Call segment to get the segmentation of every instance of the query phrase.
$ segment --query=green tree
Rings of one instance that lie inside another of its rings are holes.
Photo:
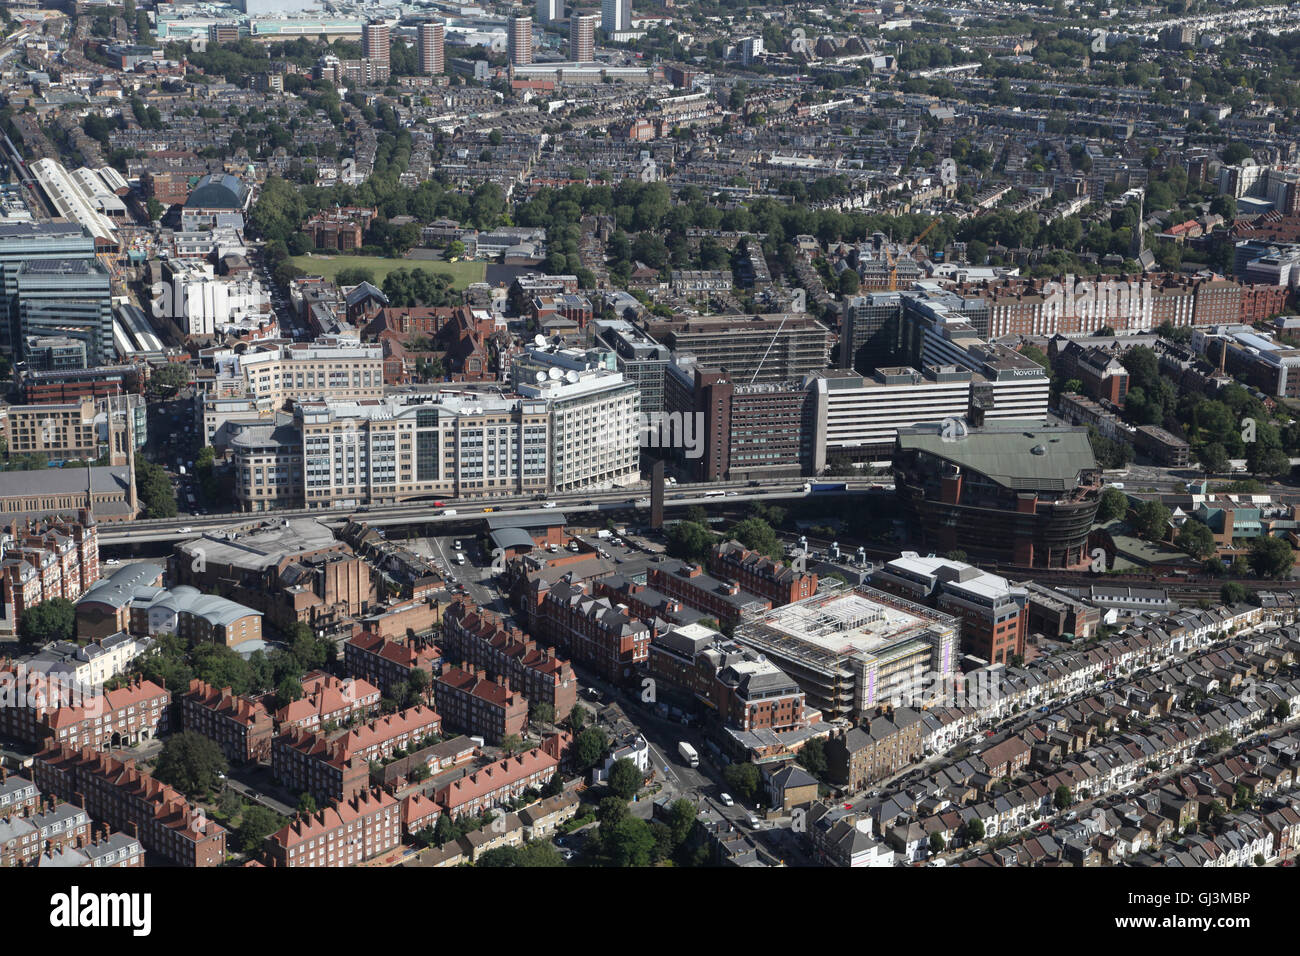
[[[985,835],[985,827],[982,821],[976,817],[966,822],[964,828],[967,839],[971,843],[977,843],[983,840]]]
[[[610,769],[608,783],[613,794],[624,800],[630,800],[638,791],[644,781],[641,772],[633,761],[628,758],[620,758],[614,762]]]
[[[439,815],[437,822],[433,829],[433,840],[438,847],[442,847],[449,841],[456,837],[455,826],[453,822],[448,814],[443,813]]]
[[[1159,541],[1163,539],[1168,529],[1171,516],[1170,510],[1158,500],[1143,501],[1135,510],[1135,517],[1133,523],[1134,529],[1139,536],[1150,541]]]
[[[537,701],[532,704],[530,718],[535,724],[544,725],[548,725],[554,723],[555,715],[553,706],[547,703],[541,701]]]
[[[796,758],[797,762],[813,776],[820,780],[824,780],[828,769],[828,764],[825,752],[825,742],[823,738],[818,737],[810,740],[800,749]]]
[[[1208,476],[1225,472],[1230,467],[1228,452],[1220,442],[1212,442],[1197,448],[1196,457],[1204,472]]]
[[[1123,491],[1113,488],[1107,488],[1102,492],[1097,515],[1097,521],[1103,523],[1122,518],[1127,514],[1128,501],[1127,497]]]
[[[586,710],[582,706],[575,704],[571,709],[566,720],[569,730],[576,736],[581,734],[586,724],[588,716]]]
[[[510,755],[517,753],[523,749],[524,743],[519,734],[511,734],[504,737],[500,744],[501,749]]]
[[[929,850],[931,855],[939,855],[945,848],[946,842],[942,834],[938,832],[935,832],[930,835],[928,842]]]
[[[668,529],[667,535],[668,543],[668,551],[672,556],[695,562],[704,561],[712,550],[716,537],[707,527],[692,521],[679,521]]]
[[[697,811],[694,805],[688,799],[680,798],[669,805],[667,822],[671,833],[674,846],[681,846],[690,835],[694,828],[697,818]]]
[[[758,769],[754,764],[748,761],[738,761],[727,765],[723,772],[724,779],[728,786],[738,797],[745,801],[751,800],[758,791],[760,779]]]
[[[1198,560],[1207,558],[1215,553],[1216,547],[1212,531],[1203,523],[1192,518],[1187,518],[1174,539],[1174,545]]]
[[[1064,810],[1073,804],[1073,797],[1070,789],[1066,784],[1061,784],[1056,789],[1054,795],[1053,804],[1057,810]]]
[[[150,388],[160,395],[169,395],[190,384],[191,378],[190,370],[186,364],[178,362],[168,362],[153,370],[149,379]]]
[[[749,549],[757,551],[770,557],[779,557],[782,553],[782,544],[776,533],[766,521],[757,517],[748,517],[731,528],[731,536]]]
[[[1221,586],[1220,593],[1220,599],[1222,604],[1234,604],[1247,602],[1249,598],[1249,593],[1245,587],[1237,582],[1227,582]]]
[[[205,736],[192,731],[184,731],[169,738],[162,749],[155,766],[153,776],[162,782],[171,785],[187,796],[195,798],[204,797],[217,788],[222,774],[228,769],[228,763],[219,745]]]
[[[1265,535],[1254,539],[1251,543],[1248,559],[1250,568],[1258,575],[1262,577],[1283,578],[1289,575],[1295,559],[1294,551],[1284,539]]]
[[[27,645],[38,646],[54,641],[68,641],[73,638],[75,631],[75,607],[71,601],[63,598],[52,598],[34,605],[25,610],[19,620],[19,635]]]
[[[603,823],[601,827],[601,845],[612,865],[619,867],[643,867],[651,864],[656,845],[655,838],[647,822],[639,818],[629,816],[620,820],[606,831]]]
[[[301,813],[306,814],[313,814],[318,812],[318,806],[314,796],[310,793],[304,791],[300,796],[297,806],[297,810]]]
[[[242,852],[251,856],[257,854],[262,848],[266,839],[284,826],[285,820],[273,811],[263,806],[255,804],[243,811],[238,830],[239,844]]]
[[[581,770],[588,770],[603,758],[608,747],[608,741],[605,734],[599,727],[591,726],[582,731],[574,740],[574,757],[577,767]]]
[[[142,506],[143,516],[147,518],[171,518],[176,516],[178,512],[175,496],[175,490],[169,477],[162,467],[138,456],[135,466],[137,493]]]

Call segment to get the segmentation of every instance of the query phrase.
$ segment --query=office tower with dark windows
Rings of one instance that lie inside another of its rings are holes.
[[[88,363],[95,365],[110,364],[115,360],[110,275],[104,266],[94,257],[81,258],[39,259],[25,262],[16,270],[19,323],[22,336],[59,336],[84,341]]]
[[[95,250],[94,239],[74,222],[0,222],[0,349],[12,355],[20,352],[23,340],[20,327],[18,304],[18,272],[23,263],[38,260],[83,257],[93,259]]]

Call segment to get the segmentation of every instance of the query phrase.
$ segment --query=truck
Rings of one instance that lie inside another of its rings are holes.
[[[823,493],[841,491],[847,491],[847,483],[843,482],[831,482],[827,483],[805,483],[804,488],[805,492],[815,493]]]
[[[698,753],[692,745],[684,741],[680,741],[678,747],[678,751],[681,756],[688,764],[691,768],[698,768],[699,764],[699,757]]]

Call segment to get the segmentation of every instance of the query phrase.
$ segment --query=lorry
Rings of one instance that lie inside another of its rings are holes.
[[[847,490],[847,483],[843,482],[831,482],[827,483],[804,483],[803,490],[809,493],[823,493]]]
[[[698,768],[699,764],[699,757],[698,753],[692,745],[687,742],[683,741],[678,744],[679,753],[691,768]]]

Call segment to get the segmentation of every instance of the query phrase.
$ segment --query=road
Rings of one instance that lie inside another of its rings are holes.
[[[419,523],[451,527],[471,523],[488,514],[504,512],[523,515],[547,515],[552,509],[543,509],[537,500],[523,497],[502,497],[470,500],[443,499],[439,514],[429,501],[343,510],[319,509],[297,509],[260,513],[236,512],[213,515],[182,515],[172,519],[145,519],[101,530],[100,546],[183,540],[226,528],[295,517],[311,517],[328,524],[342,524],[354,517],[376,527]],[[739,504],[756,501],[783,500],[798,497],[829,497],[884,489],[881,482],[849,481],[847,491],[825,492],[804,492],[802,483],[757,489],[734,487],[720,496],[718,491],[676,490],[665,495],[665,506],[678,509],[695,505]],[[556,510],[568,514],[614,512],[637,509],[636,501],[648,495],[645,486],[607,491],[585,491],[549,496]]]

